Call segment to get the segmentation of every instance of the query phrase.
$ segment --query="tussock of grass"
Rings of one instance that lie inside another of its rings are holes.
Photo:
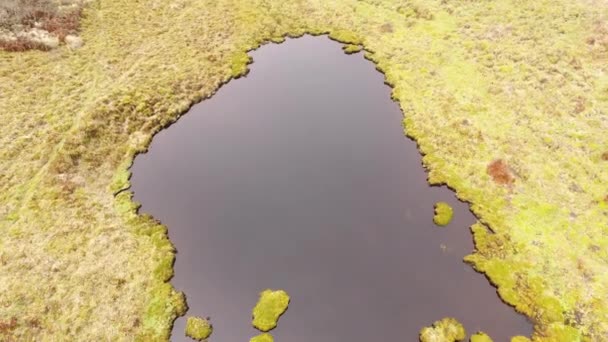
[[[438,321],[437,321],[430,327],[425,327],[421,329],[419,337],[421,342],[450,342],[463,341],[466,336],[466,332],[463,326],[455,318],[444,318]]]
[[[185,332],[186,336],[190,337],[195,340],[202,341],[208,339],[213,332],[213,328],[211,324],[208,319],[197,317],[188,317],[186,325]]]
[[[260,297],[256,305],[252,311],[253,319],[252,323],[255,328],[263,332],[270,331],[276,327],[280,316],[287,310],[290,299],[287,293],[282,290],[273,291],[273,290],[268,289],[260,292]]]
[[[353,54],[361,51],[362,49],[361,45],[347,44],[343,47],[344,52],[347,54]]]
[[[274,339],[272,335],[268,333],[263,333],[261,334],[260,334],[251,338],[250,341],[251,342],[274,342]]]
[[[448,225],[451,221],[453,216],[453,209],[448,203],[444,202],[437,202],[434,207],[435,214],[434,215],[433,220],[435,224],[440,226],[444,226]]]
[[[490,336],[483,332],[478,332],[470,336],[470,342],[493,342],[493,341],[490,337]]]

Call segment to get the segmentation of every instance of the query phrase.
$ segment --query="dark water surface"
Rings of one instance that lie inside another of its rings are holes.
[[[398,105],[390,100],[390,88],[383,84],[383,76],[361,54],[346,56],[337,44],[324,37],[304,37],[275,45],[267,45],[252,53],[255,62],[248,77],[227,83],[215,96],[193,107],[187,115],[155,137],[148,153],[138,156],[133,166],[132,188],[143,212],[151,214],[169,227],[169,235],[178,250],[173,285],[186,293],[190,315],[210,316],[215,329],[211,342],[246,342],[257,333],[251,326],[251,310],[263,288],[284,289],[292,296],[291,305],[272,334],[278,342],[322,342],[417,341],[418,329],[448,315],[461,321],[469,333],[483,329],[497,341],[507,341],[509,336],[532,333],[528,321],[501,302],[487,280],[461,261],[473,248],[469,226],[475,221],[466,204],[458,202],[449,189],[428,186],[415,143],[404,137]],[[447,201],[455,207],[454,221],[446,228],[435,227],[432,221],[434,202]],[[176,321],[172,341],[188,341],[184,335],[185,317]]]

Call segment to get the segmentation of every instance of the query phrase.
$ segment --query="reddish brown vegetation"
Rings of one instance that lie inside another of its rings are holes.
[[[46,18],[42,21],[42,28],[50,33],[52,33],[58,37],[60,41],[63,41],[68,34],[72,34],[76,33],[79,27],[80,18],[82,14],[82,10],[78,9],[60,16],[50,16]]]
[[[574,100],[575,104],[574,113],[578,114],[582,112],[586,109],[586,102],[585,98],[579,96]]]
[[[601,157],[603,159],[601,160],[608,161],[608,151],[607,151],[603,153]]]
[[[601,20],[594,23],[593,31],[591,36],[586,39],[586,43],[592,46],[600,46],[608,49],[608,21],[604,20]]]
[[[17,34],[18,39],[0,39],[0,49],[11,52],[17,52],[34,49],[45,51],[50,50],[50,47],[40,42],[34,41],[22,36],[18,35],[19,32],[25,32],[35,27],[46,31],[63,42],[68,34],[77,34],[79,27],[80,19],[82,15],[82,8],[79,7],[73,10],[62,12],[56,9],[52,3],[47,1],[33,1],[23,0],[14,8],[7,12],[10,16],[0,23],[2,27]]]
[[[515,179],[508,165],[502,159],[498,159],[491,162],[487,167],[487,173],[492,177],[493,181],[499,184],[504,185],[509,185],[514,183]]]
[[[46,51],[50,50],[50,47],[46,45],[39,42],[35,42],[22,37],[20,37],[15,40],[0,40],[0,49],[10,52],[20,52],[28,50],[37,50]]]
[[[13,330],[17,327],[17,321],[15,317],[13,317],[8,321],[2,322],[4,321],[0,321],[0,334],[1,332],[3,334],[8,333]]]
[[[387,24],[383,24],[380,28],[380,31],[384,33],[392,33],[393,31],[393,26],[389,23],[385,23]]]
[[[27,325],[32,328],[40,328],[40,324],[41,324],[39,319],[35,318],[33,319],[28,319],[27,321]]]

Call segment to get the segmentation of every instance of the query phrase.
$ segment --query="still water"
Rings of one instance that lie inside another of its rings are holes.
[[[271,44],[251,53],[254,60],[249,76],[226,84],[215,96],[196,105],[175,124],[155,136],[148,153],[137,156],[133,168],[132,186],[136,201],[142,203],[141,212],[149,213],[169,227],[169,236],[178,251],[172,285],[186,293],[190,315],[210,316],[214,327],[213,342],[245,342],[257,333],[251,326],[251,312],[262,289],[286,289],[292,299],[273,334],[278,342],[323,342],[416,341],[420,328],[448,315],[461,321],[469,333],[482,329],[498,341],[507,341],[510,335],[531,334],[531,325],[511,308],[502,303],[486,279],[461,261],[473,248],[469,227],[475,220],[467,205],[458,201],[446,187],[429,187],[415,143],[403,136],[401,110],[390,98],[390,88],[383,84],[383,76],[361,54],[345,55],[338,44],[325,37],[305,37],[279,44]],[[438,228],[432,222],[434,202],[443,200],[454,206],[454,220],[447,228]],[[177,319],[171,340],[188,341],[184,334],[185,318]]]

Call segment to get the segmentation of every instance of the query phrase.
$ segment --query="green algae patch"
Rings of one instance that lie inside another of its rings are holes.
[[[270,331],[276,327],[280,316],[287,310],[289,304],[290,298],[286,292],[282,290],[272,291],[274,290],[267,289],[260,293],[260,297],[252,312],[253,316],[253,326],[257,329],[264,332]]]
[[[422,328],[419,335],[420,342],[450,342],[463,341],[467,335],[463,325],[453,318],[447,317],[433,323],[433,326]]]
[[[208,339],[213,332],[213,328],[211,324],[208,319],[197,317],[188,317],[186,325],[185,332],[186,336],[198,341],[202,341]]]
[[[251,338],[250,341],[251,342],[274,342],[274,339],[272,335],[268,333],[263,333],[261,334],[260,334]]]
[[[478,332],[470,336],[470,342],[493,342],[493,341],[486,333],[482,332]]]
[[[442,202],[437,202],[434,207],[434,215],[433,220],[435,224],[440,226],[444,226],[448,225],[451,221],[453,216],[453,209],[448,203]]]

